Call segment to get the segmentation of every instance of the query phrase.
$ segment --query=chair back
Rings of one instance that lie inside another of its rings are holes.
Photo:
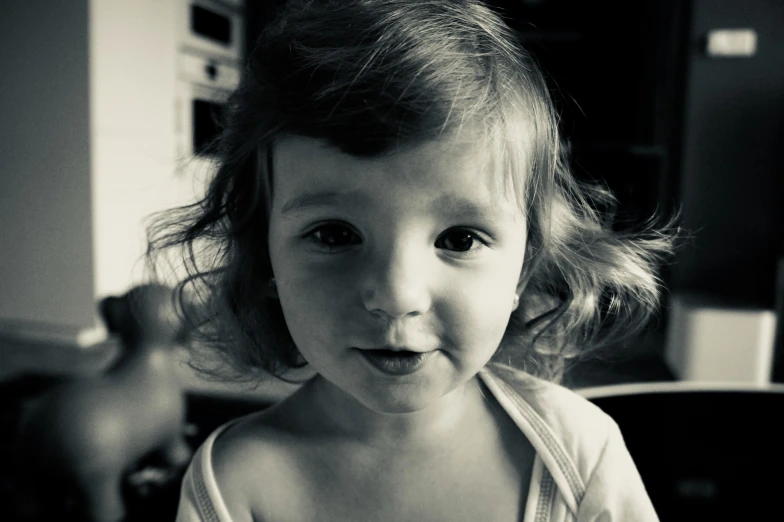
[[[676,382],[609,386],[576,390],[601,408],[617,422],[662,522],[705,520],[767,520],[772,515],[782,516],[781,500],[784,496],[784,385],[760,386]]]

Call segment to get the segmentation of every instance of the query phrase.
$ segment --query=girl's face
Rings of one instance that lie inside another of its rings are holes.
[[[485,154],[464,143],[435,142],[394,155],[367,159],[350,156],[310,138],[292,137],[281,141],[274,150],[273,193],[269,235],[270,257],[287,326],[302,355],[337,393],[352,398],[376,412],[415,412],[428,407],[475,376],[497,350],[516,302],[515,298],[525,251],[526,223],[515,202],[505,199],[487,168]]]

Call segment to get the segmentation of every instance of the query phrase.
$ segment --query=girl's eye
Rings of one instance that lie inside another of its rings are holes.
[[[436,241],[436,247],[460,253],[469,252],[477,247],[486,244],[478,236],[478,234],[466,229],[452,229],[441,235]]]
[[[326,224],[320,226],[312,231],[308,234],[315,242],[325,247],[332,248],[342,247],[361,243],[361,238],[349,228],[343,225],[337,224]]]

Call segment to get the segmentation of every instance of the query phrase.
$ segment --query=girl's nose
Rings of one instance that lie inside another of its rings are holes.
[[[368,263],[362,287],[364,305],[367,310],[386,319],[399,319],[403,317],[422,314],[430,308],[432,297],[426,257],[417,252],[412,248],[395,248],[384,254],[378,254],[374,262]]]

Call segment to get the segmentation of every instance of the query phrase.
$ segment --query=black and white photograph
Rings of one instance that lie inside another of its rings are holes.
[[[0,460],[0,520],[15,522],[599,522],[784,520],[784,255],[784,0],[6,0],[0,3]]]

